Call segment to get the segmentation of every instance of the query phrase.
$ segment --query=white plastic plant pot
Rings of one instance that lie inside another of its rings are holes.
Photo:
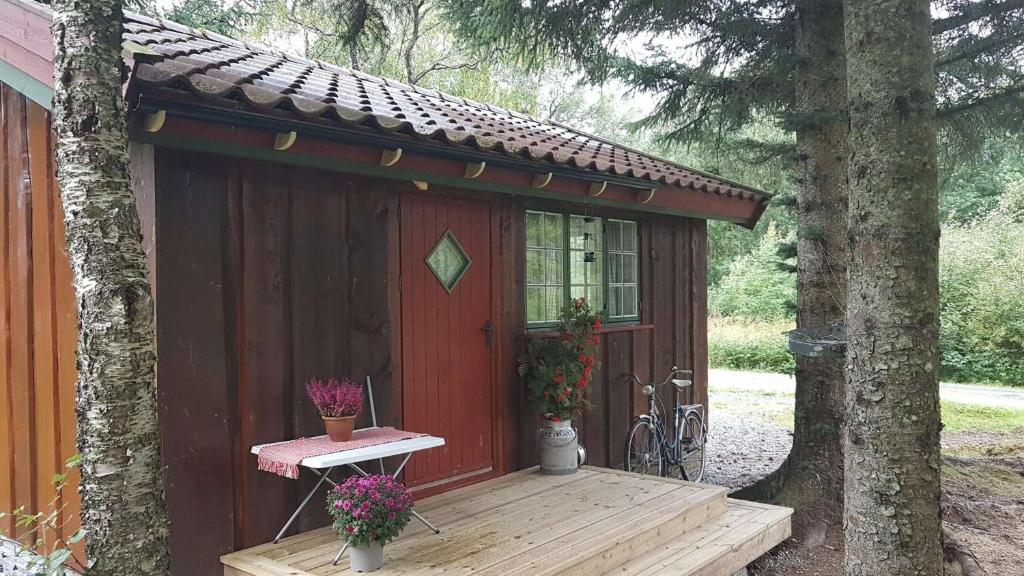
[[[350,567],[353,572],[362,573],[374,572],[382,567],[384,562],[383,547],[381,543],[377,542],[373,542],[366,546],[352,546],[349,548],[350,562]]]

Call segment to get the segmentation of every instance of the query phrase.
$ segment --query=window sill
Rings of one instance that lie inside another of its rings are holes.
[[[619,324],[604,325],[598,333],[605,334],[623,332],[636,332],[653,330],[655,326],[652,324],[628,323],[623,323]],[[554,337],[559,335],[558,331],[545,328],[540,328],[532,330],[527,330],[523,335],[526,339]]]

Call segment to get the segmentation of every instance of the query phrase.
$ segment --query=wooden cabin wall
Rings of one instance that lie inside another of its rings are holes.
[[[68,522],[59,534],[66,539],[79,528],[77,474],[72,473],[69,486],[57,497],[53,476],[65,471],[64,463],[75,454],[75,407],[77,319],[69,259],[65,250],[63,214],[55,180],[48,111],[7,86],[0,84],[0,119],[3,151],[0,166],[3,190],[0,194],[0,217],[3,223],[0,233],[0,512],[10,512],[23,506],[25,513],[48,512],[52,502],[63,509]],[[10,515],[0,521],[0,533],[24,535],[24,529],[17,530]],[[79,554],[84,550],[80,544],[74,547]],[[47,545],[55,540],[50,534]]]
[[[616,326],[607,324],[601,339],[600,366],[595,370],[591,387],[591,402],[595,405],[577,424],[581,442],[588,450],[588,464],[621,469],[625,437],[634,415],[646,410],[646,400],[630,382],[629,374],[635,373],[642,381],[661,380],[672,366],[694,370],[694,388],[682,401],[708,404],[707,379],[707,233],[705,221],[656,215],[637,215],[641,228],[641,321],[635,325]],[[513,372],[508,401],[516,403],[515,443],[509,447],[508,459],[519,469],[538,464],[537,429],[541,423],[525,401],[524,382]],[[526,337],[522,299],[522,251],[516,251],[517,264],[509,262],[505,265],[516,270],[512,285],[520,287],[506,313],[510,322],[515,322],[520,335],[517,351],[522,350]],[[521,219],[522,207],[518,207],[502,230],[516,246],[521,246]],[[664,390],[667,402],[671,391]]]
[[[394,217],[393,200],[377,183],[332,173],[158,148],[155,152],[156,275],[161,423],[171,525],[172,570],[175,575],[220,574],[219,555],[271,540],[311,485],[306,475],[297,482],[258,471],[251,445],[323,433],[322,422],[306,397],[302,384],[312,377],[373,377],[381,424],[398,424],[400,393],[391,394],[391,329],[387,303],[389,220]],[[329,523],[319,498],[306,509],[295,529],[306,530]]]

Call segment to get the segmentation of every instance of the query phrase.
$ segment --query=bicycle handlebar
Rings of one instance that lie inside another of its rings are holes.
[[[673,366],[666,377],[662,382],[658,383],[651,382],[649,385],[653,387],[656,386],[663,386],[674,380],[677,375],[687,378],[692,378],[693,374],[693,370],[686,370]],[[642,386],[645,386],[636,375],[634,372],[629,374],[635,384]]]

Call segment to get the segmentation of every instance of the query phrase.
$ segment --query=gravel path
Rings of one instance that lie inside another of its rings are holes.
[[[727,487],[736,490],[757,481],[776,469],[788,455],[792,442],[791,433],[775,424],[756,418],[731,414],[718,410],[712,417],[706,448],[706,468],[704,482]]]

